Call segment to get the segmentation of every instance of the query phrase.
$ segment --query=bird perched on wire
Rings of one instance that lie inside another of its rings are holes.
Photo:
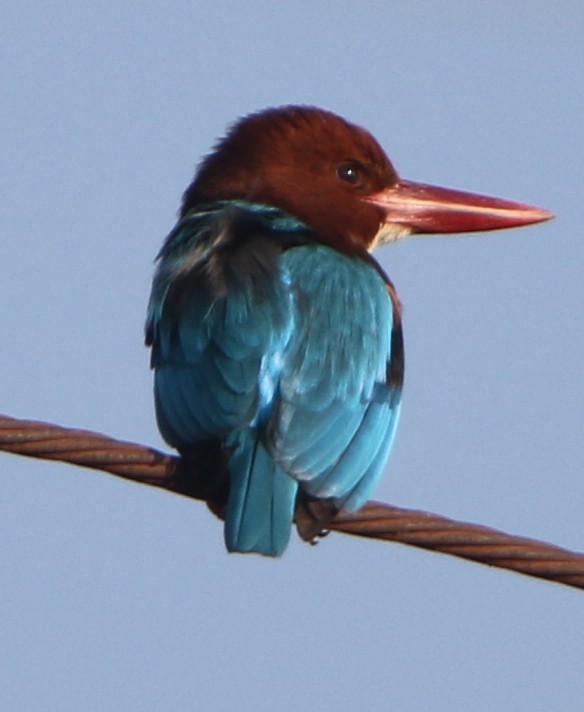
[[[357,509],[369,499],[390,454],[400,413],[404,365],[401,308],[394,287],[371,254],[374,248],[413,233],[447,233],[497,229],[534,223],[551,218],[552,213],[528,205],[401,180],[379,143],[366,131],[327,111],[306,106],[284,106],[250,115],[237,122],[202,163],[183,197],[179,220],[160,250],[148,311],[146,341],[152,348],[157,419],[163,437],[187,459],[206,449],[220,454],[209,474],[210,485],[226,491],[225,538],[227,550],[278,556],[286,549],[299,502],[315,513],[316,531],[340,508]]]

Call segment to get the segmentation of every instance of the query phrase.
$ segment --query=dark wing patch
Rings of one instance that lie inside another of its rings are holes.
[[[255,220],[251,213],[229,207],[214,214],[186,219],[169,237],[163,247],[151,297],[147,327],[147,341],[152,344],[152,364],[156,368],[155,383],[157,413],[161,429],[168,442],[180,449],[198,440],[212,436],[223,437],[256,421],[264,404],[265,396],[263,380],[266,358],[282,349],[290,333],[291,305],[289,292],[278,263],[286,241],[280,243],[261,220]]]

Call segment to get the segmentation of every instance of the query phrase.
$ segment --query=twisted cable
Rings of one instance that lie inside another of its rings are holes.
[[[532,539],[510,535],[484,526],[456,521],[431,513],[400,508],[377,502],[370,502],[355,513],[340,512],[328,526],[332,530],[364,537],[387,540],[431,550],[579,588],[584,588],[584,555]],[[199,463],[191,459],[186,469],[181,459],[141,445],[120,441],[89,431],[65,428],[47,423],[17,419],[0,415],[0,450],[36,458],[55,460],[103,471],[126,479],[161,488],[196,499],[206,501],[214,512],[220,515],[222,510],[209,501],[203,484],[205,470],[208,466],[203,453]]]

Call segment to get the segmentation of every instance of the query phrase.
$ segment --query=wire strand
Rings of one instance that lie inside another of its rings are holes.
[[[584,554],[528,538],[511,535],[485,526],[456,521],[431,513],[400,508],[383,503],[369,502],[356,513],[340,512],[329,525],[330,529],[352,535],[397,542],[454,556],[579,588],[584,588]],[[203,452],[199,463],[193,457],[186,468],[180,458],[141,445],[116,440],[102,434],[0,415],[0,450],[30,457],[60,461],[106,472],[126,479],[161,488],[196,499],[207,501],[213,512],[220,514],[221,508],[210,503],[204,486],[205,460]]]

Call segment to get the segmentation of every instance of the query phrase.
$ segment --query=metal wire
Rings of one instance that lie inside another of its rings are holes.
[[[330,524],[329,529],[354,535],[397,542],[435,551],[579,588],[584,588],[584,555],[532,539],[514,536],[484,526],[460,522],[426,512],[404,509],[381,503],[370,502],[356,513],[340,512]],[[207,502],[206,493],[201,484],[205,461],[204,452],[198,470],[196,460],[189,461],[188,471],[179,458],[137,444],[120,441],[89,431],[65,428],[47,423],[17,419],[0,415],[0,450],[31,457],[61,461],[107,472],[126,479],[161,488]],[[211,510],[220,515],[221,507],[208,501]]]

